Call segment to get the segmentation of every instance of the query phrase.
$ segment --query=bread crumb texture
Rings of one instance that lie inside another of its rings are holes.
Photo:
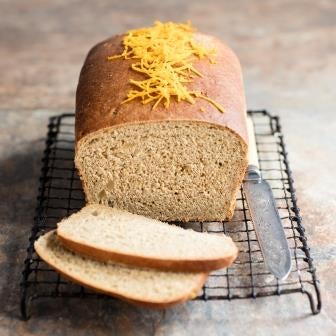
[[[222,234],[212,234],[187,230],[175,225],[164,223],[157,220],[133,214],[117,209],[104,206],[94,205],[89,205],[77,213],[72,215],[58,224],[57,234],[67,239],[84,244],[89,247],[93,247],[108,251],[114,251],[132,256],[140,256],[148,258],[172,260],[190,260],[194,261],[207,260],[214,260],[225,257],[233,259],[236,255],[237,251],[231,238],[227,237]]]
[[[100,130],[84,138],[77,144],[76,157],[76,165],[81,175],[88,203],[108,205],[134,213],[166,221],[181,221],[198,220],[203,221],[228,219],[232,217],[237,193],[246,167],[246,149],[239,136],[229,129],[208,123],[189,121],[163,121],[157,122],[130,124]]]

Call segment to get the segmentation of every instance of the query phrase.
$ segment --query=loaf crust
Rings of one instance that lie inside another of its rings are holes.
[[[68,249],[74,252],[102,261],[111,260],[120,263],[131,265],[138,267],[146,267],[165,271],[184,272],[207,273],[217,269],[229,267],[237,257],[239,251],[236,249],[233,254],[227,256],[220,259],[198,260],[196,265],[194,260],[183,259],[183,257],[179,260],[174,259],[172,260],[163,260],[159,258],[150,258],[139,255],[134,255],[124,254],[117,251],[109,250],[103,250],[93,246],[88,246],[79,241],[71,240],[59,234],[57,235],[61,243]]]
[[[123,124],[174,120],[197,121],[205,122],[228,128],[240,136],[242,144],[247,147],[246,107],[241,67],[238,59],[231,49],[216,38],[205,34],[195,33],[195,39],[206,47],[216,49],[215,64],[210,64],[208,59],[195,60],[194,67],[203,74],[203,78],[195,78],[194,82],[189,85],[190,90],[198,90],[224,107],[225,112],[223,114],[207,101],[197,97],[195,105],[184,101],[178,102],[173,98],[170,107],[166,109],[161,103],[154,111],[151,104],[144,105],[137,99],[124,104],[120,104],[125,98],[128,91],[133,88],[128,79],[143,79],[142,75],[130,69],[131,60],[117,59],[108,62],[107,57],[121,53],[123,49],[122,42],[123,35],[115,36],[100,43],[91,49],[81,71],[76,94],[76,144],[87,135],[100,130]]]

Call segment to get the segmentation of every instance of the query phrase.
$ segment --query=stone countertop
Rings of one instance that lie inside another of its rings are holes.
[[[47,2],[35,0],[25,2],[4,0],[0,2],[0,176],[0,335],[151,335],[334,335],[336,328],[336,186],[334,174],[336,170],[336,102],[335,98],[336,58],[336,4],[334,0],[312,1],[307,0],[231,1],[216,0],[182,1],[178,0],[64,1]],[[155,311],[132,307],[122,302],[58,301],[52,304],[45,300],[34,306],[33,317],[26,323],[19,319],[19,288],[20,274],[33,218],[42,150],[48,117],[64,111],[73,111],[76,82],[85,54],[93,44],[113,34],[122,32],[130,28],[150,24],[156,19],[182,21],[190,19],[199,30],[219,36],[233,47],[242,62],[249,108],[265,108],[281,116],[298,198],[314,260],[321,283],[323,310],[318,316],[311,316],[307,298],[300,294],[254,300],[237,300],[221,302],[193,302],[171,309]]]

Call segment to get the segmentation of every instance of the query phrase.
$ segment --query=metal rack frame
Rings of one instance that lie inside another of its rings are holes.
[[[294,184],[278,116],[273,116],[264,110],[248,111],[254,123],[260,168],[263,176],[271,185],[277,204],[292,254],[292,271],[286,280],[278,281],[265,269],[262,256],[250,218],[248,207],[242,189],[238,195],[235,213],[232,221],[201,223],[188,223],[184,225],[199,231],[207,231],[211,233],[223,233],[232,237],[240,251],[238,258],[230,268],[212,273],[197,300],[215,300],[251,298],[298,293],[306,294],[313,314],[318,314],[321,309],[321,297],[317,278],[296,198]],[[53,299],[60,297],[105,297],[66,280],[46,265],[36,254],[33,246],[36,239],[45,232],[55,227],[60,219],[80,209],[85,203],[80,181],[73,163],[74,151],[74,114],[68,113],[50,118],[45,149],[43,154],[37,207],[23,268],[21,286],[22,291],[21,302],[22,319],[28,319],[31,303],[42,297]]]

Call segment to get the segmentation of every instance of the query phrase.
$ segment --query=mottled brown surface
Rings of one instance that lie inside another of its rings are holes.
[[[336,131],[335,102],[336,54],[336,5],[333,0],[315,1],[302,0],[292,1],[222,1],[218,0],[200,1],[95,1],[16,1],[2,0],[0,6],[0,190],[0,267],[0,335],[151,335],[230,335],[234,334],[257,335],[334,335],[336,326],[336,280],[335,246],[336,232],[335,137]],[[89,48],[98,41],[129,28],[151,23],[155,19],[191,20],[204,32],[216,35],[226,41],[239,56],[243,66],[248,104],[249,108],[266,108],[281,116],[301,209],[313,256],[321,282],[324,308],[320,315],[311,317],[307,299],[299,294],[265,299],[206,303],[196,302],[164,311],[152,311],[131,307],[123,303],[80,301],[69,302],[60,300],[55,304],[43,299],[34,307],[33,318],[27,323],[19,321],[18,298],[18,282],[33,217],[42,149],[44,145],[45,126],[49,115],[74,108],[75,89],[81,65]]]

